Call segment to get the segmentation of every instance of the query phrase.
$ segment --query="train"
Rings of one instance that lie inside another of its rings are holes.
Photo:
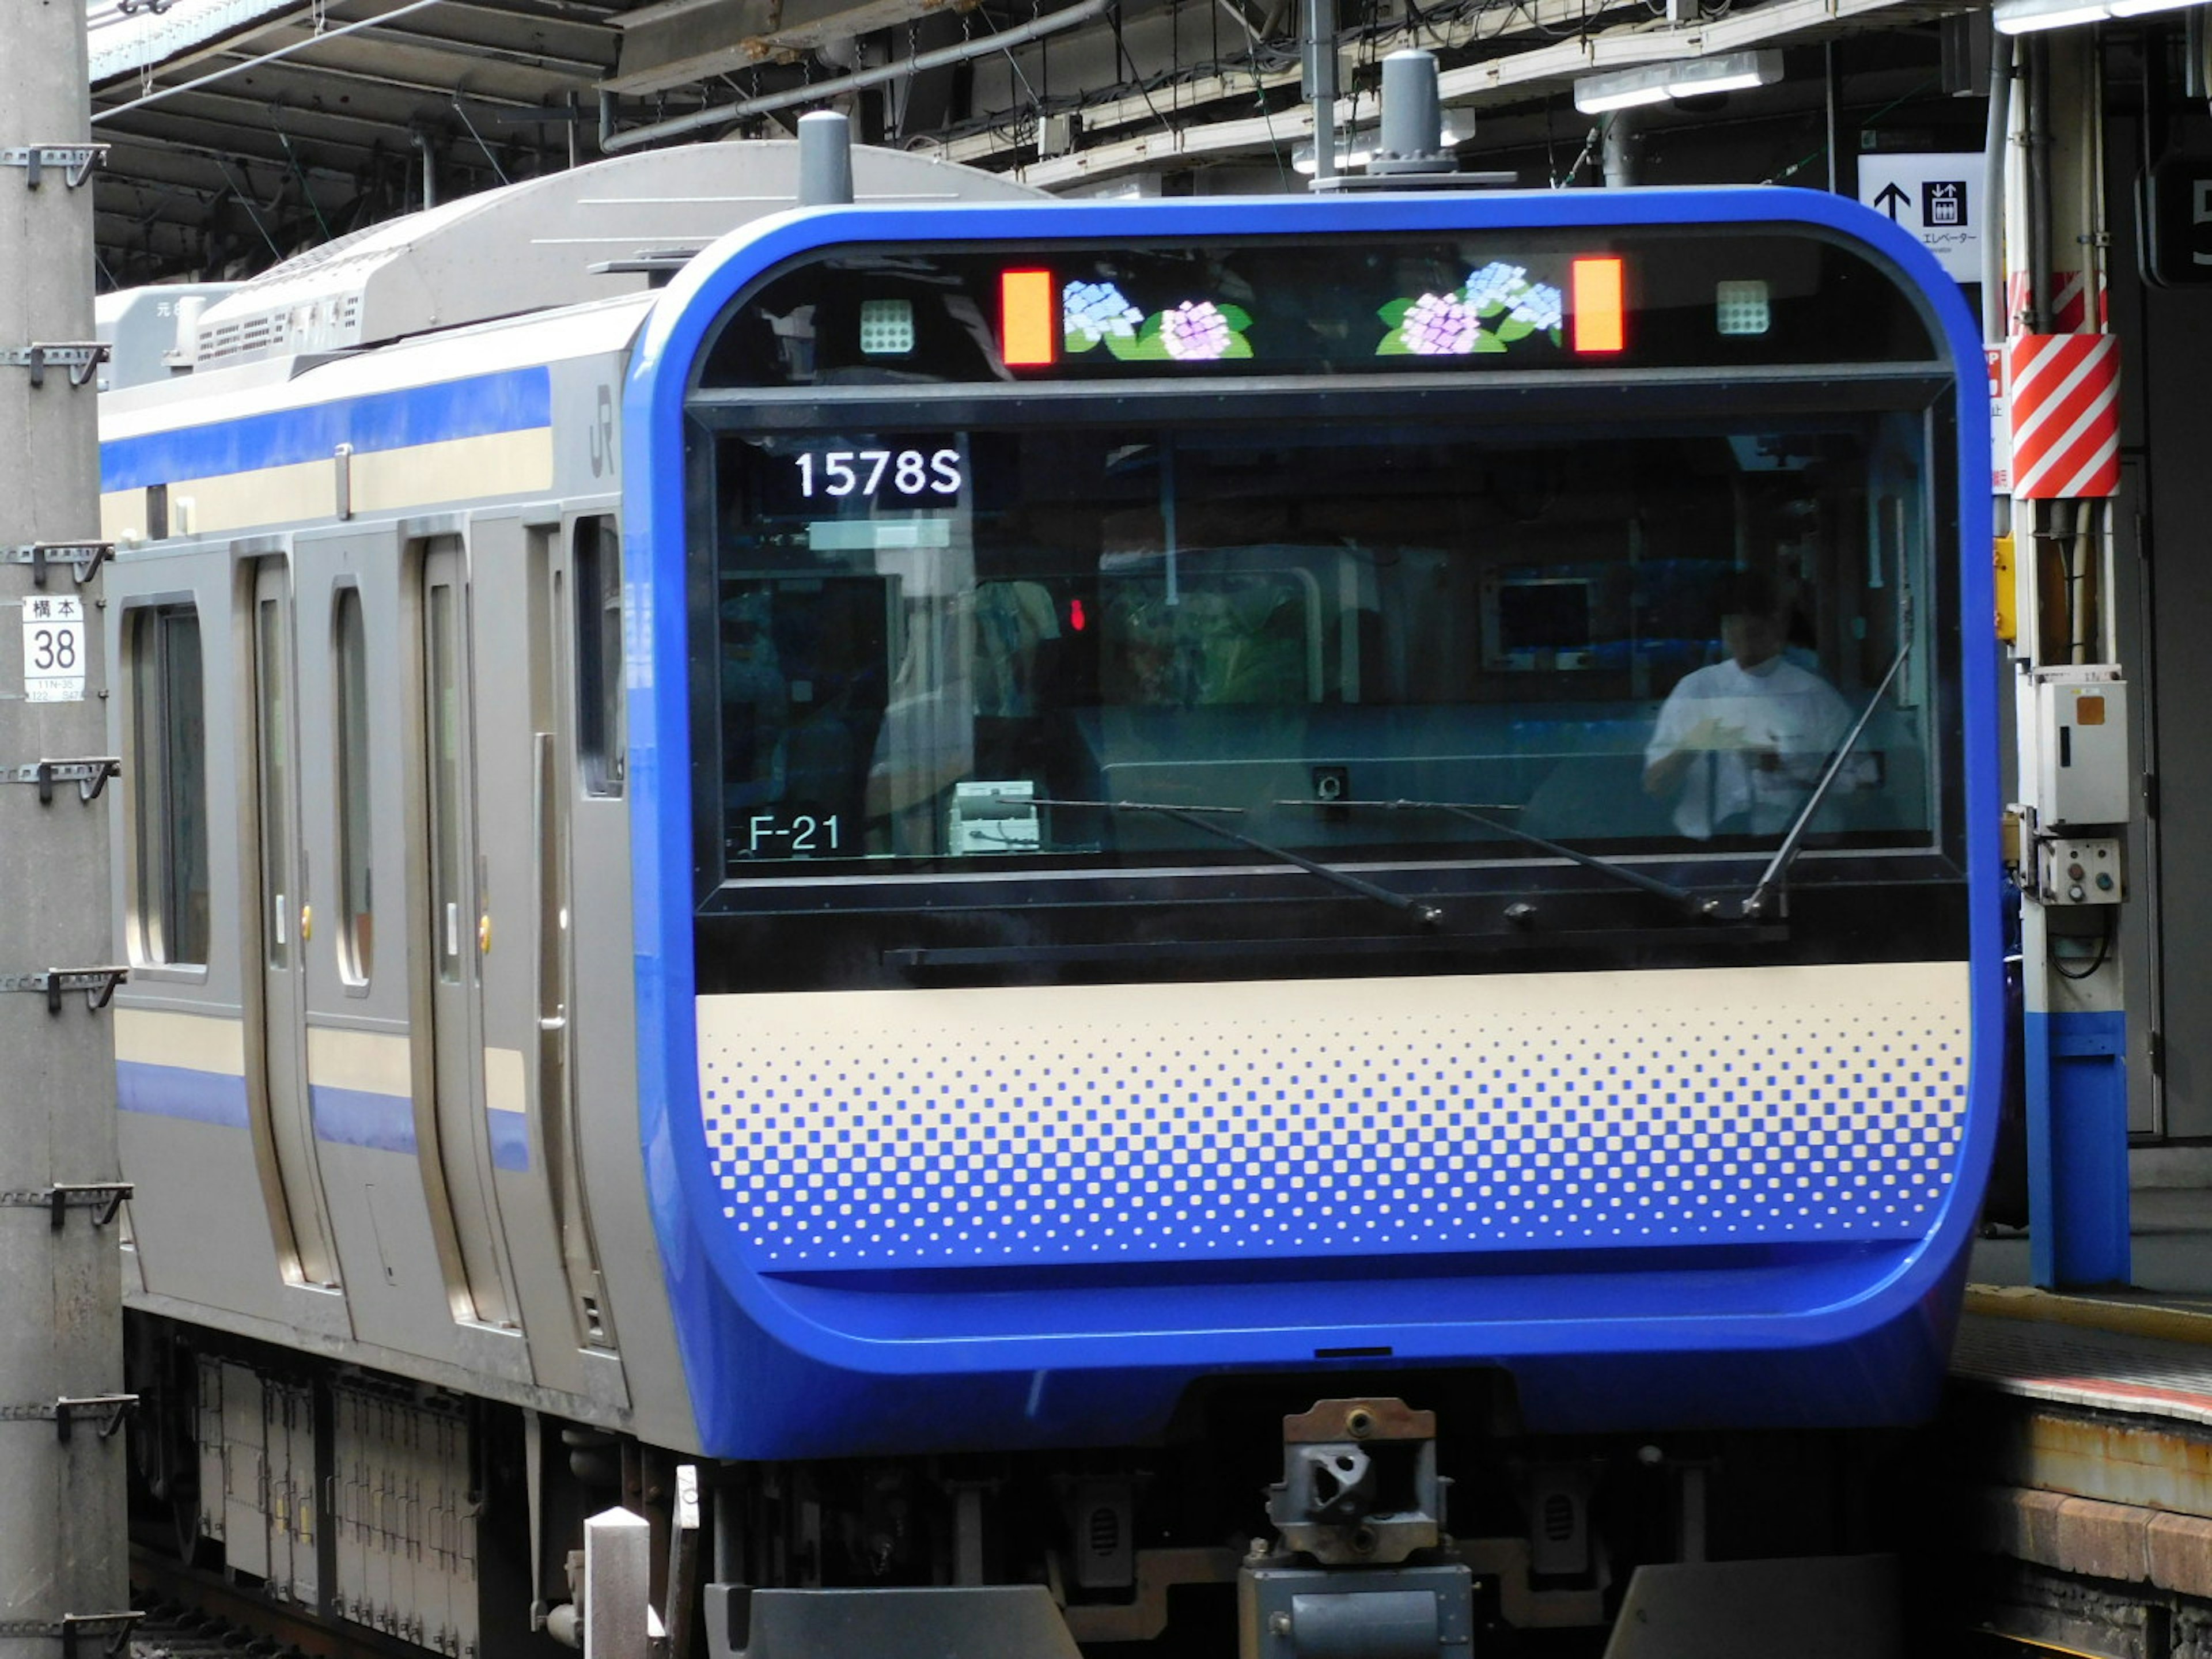
[[[332,242],[235,288],[109,296],[101,444],[117,921],[130,978],[114,995],[135,1513],[141,1539],[270,1600],[463,1659],[552,1651],[580,1640],[589,1519],[625,1508],[649,1523],[656,1653],[739,1656],[1445,1655],[1638,1649],[1651,1596],[1694,1608],[1769,1569],[1809,1639],[1862,1640],[1892,1586],[1857,1502],[1891,1431],[1933,1411],[1995,1137],[2002,1018],[1984,376],[1975,325],[1925,250],[1858,205],[1802,190],[1401,191],[1298,198],[1065,200],[912,154],[852,149],[853,201],[802,205],[797,144],[737,141],[620,157],[464,199]]]

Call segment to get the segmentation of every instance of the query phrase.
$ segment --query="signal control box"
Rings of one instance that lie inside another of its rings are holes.
[[[2047,906],[2116,905],[2123,902],[2124,892],[2120,840],[2114,838],[2089,838],[2057,836],[2040,842],[2041,866],[2039,898]]]
[[[2036,826],[2040,835],[2075,827],[2118,825],[2133,817],[2133,775],[2128,763],[2127,687],[2116,667],[2097,665],[2040,669],[2033,675]]]

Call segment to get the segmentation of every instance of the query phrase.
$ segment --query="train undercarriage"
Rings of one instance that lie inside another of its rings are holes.
[[[276,1607],[458,1659],[555,1659],[585,1639],[588,1522],[621,1511],[641,1519],[647,1630],[632,1651],[657,1659],[825,1659],[925,1653],[939,1659],[1462,1659],[1519,1653],[1639,1659],[1699,1652],[1712,1619],[1789,1628],[1794,1653],[1864,1656],[1895,1650],[1901,1615],[1893,1532],[1906,1442],[1893,1431],[1569,1437],[1524,1434],[1510,1379],[1495,1370],[1344,1374],[1328,1378],[1232,1376],[1193,1389],[1161,1443],[1140,1448],[764,1464],[704,1462],[590,1426],[149,1317],[132,1316],[134,1536],[143,1549],[176,1559]]]

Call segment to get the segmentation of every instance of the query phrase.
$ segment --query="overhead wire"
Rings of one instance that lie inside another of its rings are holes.
[[[1181,59],[1179,25],[1166,67],[1141,72],[1127,45],[1119,7],[1109,15],[1116,62],[1125,73],[1114,82],[1057,96],[1046,88],[1023,88],[1033,96],[1025,108],[981,112],[950,123],[915,142],[950,143],[982,136],[1016,149],[1030,142],[1033,125],[1048,114],[1083,112],[1133,98],[1142,102],[1146,118],[1167,131],[1176,130],[1155,94],[1170,88],[1214,78],[1224,85],[1249,79],[1254,111],[1267,124],[1270,146],[1284,179],[1288,181],[1287,157],[1272,120],[1279,106],[1294,100],[1295,88],[1267,85],[1267,78],[1297,67],[1302,58],[1295,30],[1264,36],[1248,25],[1244,48],[1224,50],[1216,27],[1210,56],[1201,62]],[[1339,46],[1360,52],[1364,66],[1371,70],[1385,41],[1394,37],[1431,42],[1435,49],[1455,52],[1522,31],[1550,41],[1587,35],[1604,15],[1623,9],[1639,10],[1646,0],[1584,0],[1574,21],[1564,27],[1544,20],[1540,0],[1409,0],[1403,16],[1386,19],[1372,3],[1337,35]],[[1471,23],[1472,33],[1454,46],[1447,45],[1447,29]],[[1715,15],[1731,0],[1711,0],[1705,10]],[[1350,94],[1357,101],[1368,90],[1355,82]]]
[[[177,85],[148,91],[137,99],[93,111],[89,118],[94,126],[127,112],[205,87],[212,82],[283,59],[296,52],[401,18],[445,0],[408,0],[391,10],[333,28],[319,29],[304,38],[270,51],[247,57]]]
[[[1124,65],[1133,80],[1138,74],[1134,62],[1128,52],[1123,33],[1122,4],[1115,3],[1108,14],[1119,62]],[[1136,83],[1147,109],[1160,125],[1172,136],[1176,131],[1174,125],[1162,116],[1152,100],[1150,88],[1139,79]]]

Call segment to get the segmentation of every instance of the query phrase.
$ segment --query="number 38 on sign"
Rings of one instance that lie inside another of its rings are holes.
[[[24,698],[30,702],[82,702],[84,696],[85,627],[82,601],[76,598],[38,596],[23,599]]]

